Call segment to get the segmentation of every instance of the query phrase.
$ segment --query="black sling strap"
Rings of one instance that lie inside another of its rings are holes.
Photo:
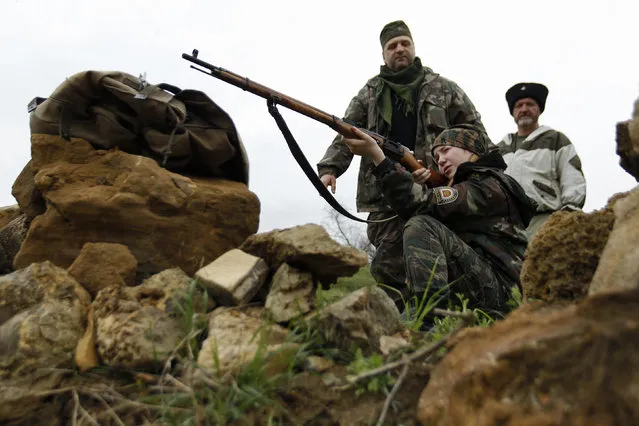
[[[319,194],[336,210],[343,215],[355,221],[367,223],[377,223],[386,222],[395,218],[395,216],[382,220],[370,221],[359,218],[353,215],[343,208],[324,185],[306,158],[289,129],[285,121],[279,112],[274,101],[270,98],[267,102],[269,112],[273,117],[284,137],[291,153]]]

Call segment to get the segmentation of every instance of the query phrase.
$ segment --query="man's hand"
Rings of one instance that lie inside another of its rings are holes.
[[[335,194],[336,188],[336,178],[334,175],[330,174],[325,174],[320,177],[320,179],[326,188],[331,187],[331,191],[334,195]]]
[[[430,169],[426,168],[422,168],[412,172],[412,175],[415,183],[422,185],[426,183],[431,176],[431,172]],[[421,160],[418,161],[421,163]]]
[[[362,156],[366,156],[372,159],[376,166],[384,160],[385,156],[381,148],[373,138],[356,127],[352,127],[352,132],[359,138],[345,138],[344,142],[353,154]]]

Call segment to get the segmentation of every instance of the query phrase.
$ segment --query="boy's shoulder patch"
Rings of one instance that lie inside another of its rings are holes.
[[[457,200],[458,196],[458,192],[456,188],[445,186],[433,188],[433,192],[435,196],[436,204],[441,205],[451,203]]]

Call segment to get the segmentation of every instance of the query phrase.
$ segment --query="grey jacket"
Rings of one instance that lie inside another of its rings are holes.
[[[575,147],[565,135],[547,126],[541,126],[534,131],[518,146],[513,145],[514,135],[508,134],[499,142],[498,146],[508,167],[505,172],[517,180],[524,189],[527,195],[537,203],[537,212],[551,212],[563,209],[579,209],[584,206],[586,195],[586,184],[580,159],[576,152]]]

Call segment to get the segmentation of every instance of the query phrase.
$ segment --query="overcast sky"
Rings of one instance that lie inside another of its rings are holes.
[[[587,185],[586,212],[601,208],[612,194],[634,188],[636,181],[619,167],[615,147],[615,123],[630,118],[634,100],[639,96],[639,60],[636,29],[639,1],[464,1],[265,1],[142,1],[6,0],[2,2],[0,73],[2,77],[0,181],[0,206],[15,204],[10,187],[31,154],[26,104],[35,96],[48,96],[66,77],[84,70],[117,70],[136,75],[146,71],[150,83],[166,82],[185,88],[202,90],[231,115],[244,142],[250,160],[250,189],[258,195],[262,204],[260,232],[312,222],[321,223],[327,216],[324,203],[296,164],[262,99],[191,69],[180,54],[199,48],[201,58],[339,116],[367,79],[378,73],[382,60],[378,35],[384,23],[403,18],[411,29],[419,58],[436,72],[458,83],[474,102],[494,143],[506,133],[516,130],[504,98],[505,90],[518,81],[538,81],[548,86],[550,93],[541,122],[564,132],[574,144],[583,164]],[[280,107],[293,132],[312,165],[318,162],[334,135],[332,129]],[[357,164],[338,180],[336,196],[349,210],[354,211]]]

